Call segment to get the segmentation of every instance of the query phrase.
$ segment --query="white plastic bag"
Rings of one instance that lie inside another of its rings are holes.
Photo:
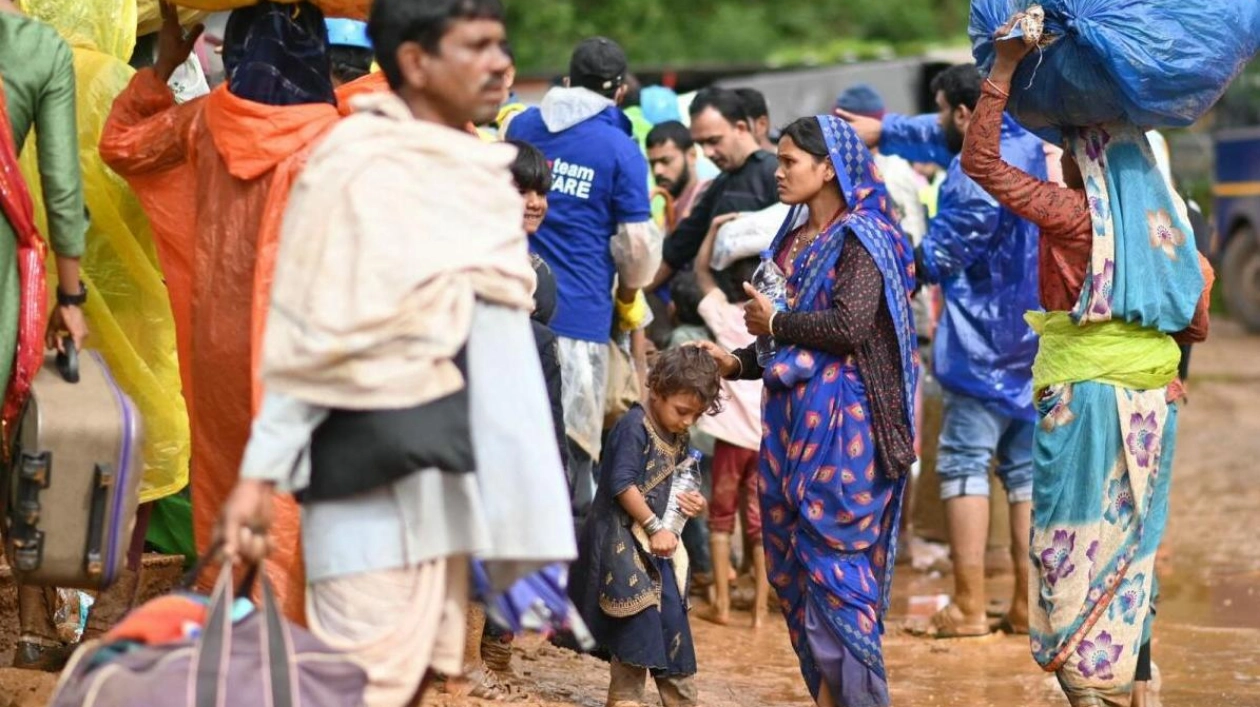
[[[757,212],[744,213],[734,220],[721,227],[717,233],[711,265],[714,270],[723,270],[741,259],[756,256],[769,247],[787,217],[791,207],[785,204],[779,203]]]

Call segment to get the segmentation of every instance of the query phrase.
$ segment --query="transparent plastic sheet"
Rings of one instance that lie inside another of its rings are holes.
[[[134,70],[112,54],[79,47],[105,40],[121,49],[115,28],[106,23],[112,15],[102,9],[94,16],[79,5],[116,7],[116,1],[85,3],[81,0],[25,0],[27,7],[39,6],[38,18],[50,21],[62,32],[61,21],[69,19],[71,32],[94,28],[98,35],[78,34],[74,53],[81,162],[86,203],[91,216],[82,263],[82,278],[90,293],[85,308],[91,334],[88,345],[100,351],[120,385],[135,401],[145,422],[144,475],[140,489],[141,502],[153,501],[176,492],[188,484],[190,445],[188,417],[181,389],[172,312],[147,217],[129,186],[102,163],[96,147],[114,99],[129,82]],[[22,152],[21,166],[36,202],[36,215],[41,229],[46,223],[33,136]],[[48,264],[50,296],[56,284],[54,259],[50,252]],[[59,13],[60,6],[74,8],[71,12]]]
[[[371,6],[371,0],[311,0],[313,4],[320,8],[328,17],[338,17],[362,20],[366,20]],[[212,12],[225,11],[257,4],[258,0],[174,0],[174,4],[193,9]],[[277,2],[294,3],[300,0],[276,0]]]
[[[1017,70],[1008,110],[1023,125],[1051,142],[1059,142],[1059,126],[1080,126],[1119,121],[1150,127],[1180,127],[1190,125],[1210,109],[1260,46],[1260,3],[1252,0],[1039,0],[1046,14],[1045,35],[1059,38],[1040,55],[1035,51]],[[1031,6],[1033,0],[974,0],[971,5],[970,35],[977,64],[987,72],[994,59],[993,33],[1015,13]]]
[[[137,0],[18,0],[17,4],[27,14],[54,26],[71,47],[78,49],[91,49],[107,54],[124,62],[129,61],[134,50],[137,33]]]

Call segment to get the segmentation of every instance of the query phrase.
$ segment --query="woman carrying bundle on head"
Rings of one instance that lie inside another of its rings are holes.
[[[1177,376],[1181,345],[1206,339],[1212,269],[1196,251],[1184,204],[1158,170],[1143,128],[1127,123],[1065,129],[1064,186],[1039,180],[1002,161],[999,146],[1001,122],[1017,67],[1034,46],[1021,40],[996,41],[996,60],[969,128],[962,157],[962,168],[1001,203],[1040,226],[1040,290],[1045,312],[1028,315],[1041,340],[1033,378],[1040,419],[1035,438],[1032,559],[1031,646],[1035,658],[1046,671],[1055,672],[1072,705],[1129,707],[1135,680],[1149,680],[1150,604],[1156,590],[1154,562],[1166,523],[1179,400],[1184,396]],[[1003,39],[1024,16],[1019,14],[994,35]]]

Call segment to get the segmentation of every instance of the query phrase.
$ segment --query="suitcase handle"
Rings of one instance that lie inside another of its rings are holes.
[[[103,550],[108,500],[116,480],[112,467],[107,464],[98,464],[94,467],[94,478],[89,513],[89,529],[85,554],[85,568],[88,576],[99,581],[108,569],[112,572],[112,568],[105,567],[103,559]]]
[[[79,362],[79,354],[72,337],[67,336],[62,339],[63,351],[59,351],[56,357],[56,365],[59,373],[67,383],[76,384],[80,381]]]

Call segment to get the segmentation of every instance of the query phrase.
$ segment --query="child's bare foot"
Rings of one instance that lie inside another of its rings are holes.
[[[752,629],[761,629],[766,623],[768,615],[767,608],[764,603],[762,605],[754,607],[752,614]]]

